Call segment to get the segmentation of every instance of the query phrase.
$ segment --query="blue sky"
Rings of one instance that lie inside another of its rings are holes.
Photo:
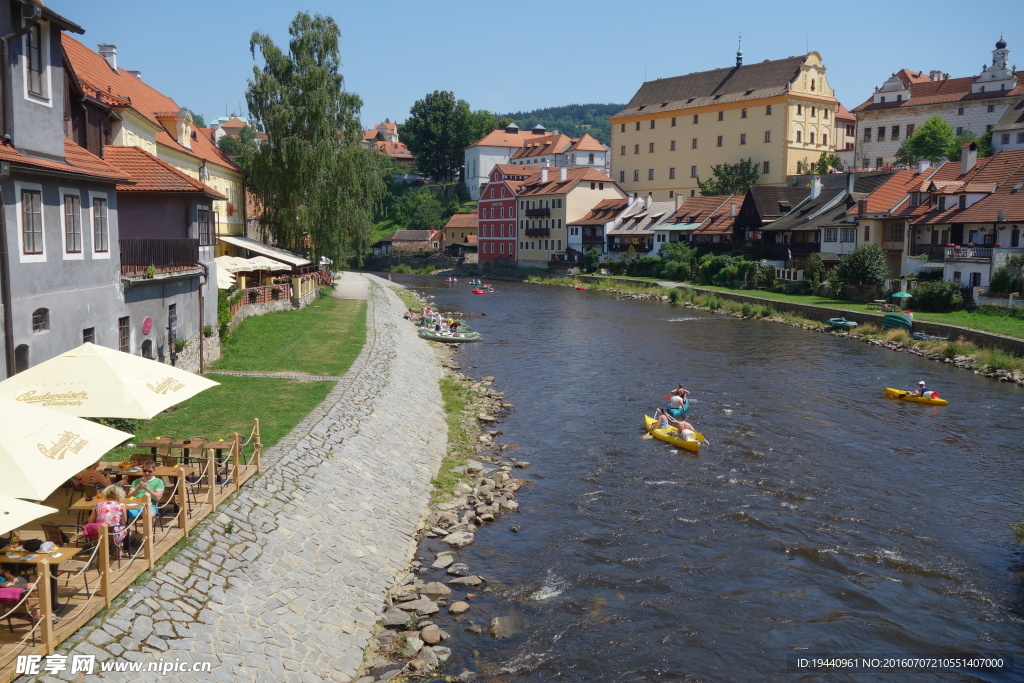
[[[926,71],[939,68],[955,77],[974,75],[988,62],[1000,32],[1005,32],[1012,63],[1024,64],[1024,33],[1019,0],[997,0],[977,5],[973,16],[964,3],[945,0],[897,2],[813,3],[642,1],[467,2],[463,0],[366,2],[310,0],[296,4],[267,0],[162,3],[136,0],[46,0],[47,6],[85,28],[84,44],[114,43],[118,48],[118,66],[142,72],[142,79],[209,120],[245,109],[245,89],[254,65],[248,42],[253,31],[268,33],[282,48],[288,44],[287,27],[299,9],[332,16],[343,32],[340,45],[346,88],[363,97],[362,122],[367,128],[387,118],[401,123],[415,100],[434,90],[451,90],[473,108],[501,113],[575,103],[627,102],[644,81],[733,65],[740,31],[745,64],[818,51],[826,64],[828,81],[848,109],[862,102],[893,72],[901,68]]]

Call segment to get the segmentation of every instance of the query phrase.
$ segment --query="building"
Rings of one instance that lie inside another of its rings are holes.
[[[897,150],[916,128],[933,116],[940,116],[953,127],[957,135],[970,132],[979,136],[997,125],[1008,108],[1015,104],[1018,96],[1024,95],[1024,84],[1019,83],[1016,73],[1009,65],[1007,44],[1001,37],[992,52],[991,64],[983,68],[978,75],[952,79],[948,73],[934,70],[926,74],[903,69],[891,75],[870,98],[853,110],[857,116],[858,133],[857,154],[862,168],[879,168],[895,165]]]
[[[856,166],[857,117],[842,105],[838,103],[835,115],[835,154],[842,160],[842,170],[852,171]]]
[[[992,129],[992,142],[993,152],[1024,149],[1024,97],[1020,97],[1008,107],[1001,118]]]
[[[386,121],[370,129],[363,131],[363,145],[375,147],[378,152],[390,158],[403,169],[406,174],[412,174],[415,169],[415,158],[405,144],[400,142],[396,124]]]
[[[596,205],[585,215],[568,223],[567,240],[567,253],[576,253],[585,254],[592,249],[598,249],[603,261],[608,255],[608,237],[611,231],[627,219],[629,215],[642,208],[643,202],[633,197],[617,198],[603,200]]]
[[[492,168],[488,181],[481,191],[478,204],[478,257],[481,264],[499,262],[513,266],[518,262],[517,245],[517,229],[518,203],[515,198],[523,183],[531,176],[540,172],[540,167],[522,165],[500,164]]]
[[[742,53],[738,52],[736,66],[645,82],[622,111],[611,117],[612,176],[627,193],[642,196],[650,193],[655,200],[669,200],[681,192],[685,197],[700,194],[698,180],[707,180],[716,166],[751,159],[760,173],[758,184],[785,185],[787,175],[798,172],[798,166],[816,162],[822,151],[831,152],[834,147],[834,115],[839,105],[827,80],[821,57],[817,52],[749,65],[742,64]]]
[[[762,239],[762,230],[792,211],[793,207],[803,201],[810,193],[809,187],[783,187],[754,185],[749,188],[743,199],[735,224],[734,241],[750,243]]]
[[[679,241],[688,242],[719,243],[732,241],[736,218],[743,200],[743,196],[731,195],[714,195],[710,196],[676,197],[677,203],[675,212],[655,230],[655,245],[659,250],[662,243]]]
[[[475,263],[478,246],[477,240],[478,224],[478,214],[476,210],[468,213],[457,213],[452,215],[444,228],[447,254],[454,256],[471,258]]]
[[[637,201],[635,210],[629,212],[613,227],[607,231],[607,247],[610,257],[620,260],[631,255],[635,257],[656,256],[660,245],[656,245],[657,236],[664,237],[665,233],[657,234],[658,228],[671,217],[676,208],[676,201],[654,202],[650,194],[642,199]]]

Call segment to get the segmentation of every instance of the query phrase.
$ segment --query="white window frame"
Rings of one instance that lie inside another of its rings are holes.
[[[109,194],[104,192],[89,192],[89,205],[88,209],[89,221],[89,230],[91,249],[91,257],[94,259],[110,259],[113,250],[111,242],[111,203]],[[95,228],[95,200],[102,199],[106,205],[106,231],[107,251],[96,251]]]
[[[71,188],[59,187],[60,209],[61,236],[63,260],[67,261],[80,260],[84,260],[86,251],[89,249],[85,240],[86,236],[86,231],[84,228],[84,224],[82,200],[82,191],[76,188]],[[66,197],[73,196],[78,199],[79,211],[79,224],[81,244],[80,249],[77,253],[68,252],[67,235]]]
[[[46,261],[46,204],[42,186],[39,184],[16,181],[15,184],[18,250],[20,263],[41,263]],[[24,191],[34,191],[40,193],[40,213],[42,224],[41,238],[42,242],[42,251],[38,254],[24,254],[24,231],[22,205],[22,195]]]

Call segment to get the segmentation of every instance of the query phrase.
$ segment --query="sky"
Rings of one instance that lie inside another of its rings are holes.
[[[363,98],[361,117],[364,129],[387,119],[400,123],[407,118],[412,104],[434,90],[449,90],[472,107],[501,114],[569,104],[627,102],[645,81],[734,65],[740,39],[745,64],[819,51],[827,68],[826,79],[849,110],[864,101],[898,69],[941,70],[955,78],[976,75],[988,64],[999,34],[1004,31],[1012,63],[1024,63],[1024,29],[1018,0],[995,0],[974,7],[950,0],[863,1],[856,3],[779,3],[739,0],[730,3],[647,0],[628,2],[557,0],[524,3],[456,0],[356,3],[345,0],[230,0],[168,3],[128,0],[43,0],[49,8],[86,29],[78,39],[93,49],[102,42],[117,45],[118,67],[141,71],[143,80],[210,122],[220,116],[246,113],[245,90],[256,64],[248,46],[252,32],[266,33],[281,48],[288,46],[288,27],[298,10],[332,16],[341,29],[340,49],[345,88]]]

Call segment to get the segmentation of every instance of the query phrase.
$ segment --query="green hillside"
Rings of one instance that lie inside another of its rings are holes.
[[[576,104],[538,109],[527,112],[518,112],[496,115],[498,119],[506,117],[513,119],[521,129],[527,130],[539,123],[550,132],[557,131],[575,138],[588,133],[606,145],[610,144],[610,125],[607,118],[623,109],[625,105],[610,103],[606,104]]]

